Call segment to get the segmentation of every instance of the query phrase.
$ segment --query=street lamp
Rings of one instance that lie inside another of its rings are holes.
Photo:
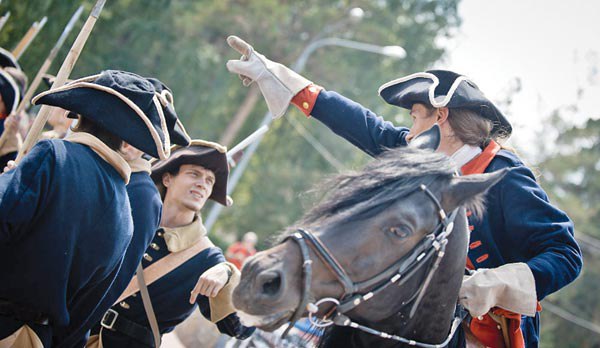
[[[336,46],[379,54],[394,58],[400,59],[406,56],[405,50],[399,46],[381,46],[360,42],[332,37],[316,40],[306,46],[298,58],[292,66],[292,70],[300,74],[304,70],[307,61],[311,54],[319,48],[326,46]],[[253,154],[256,150],[263,137],[259,138],[247,148],[241,160],[233,171],[228,181],[227,192],[231,193],[235,189]],[[205,227],[207,231],[210,231],[222,210],[223,206],[214,203],[205,221]],[[268,111],[263,118],[260,126],[269,125],[272,121],[272,115]]]

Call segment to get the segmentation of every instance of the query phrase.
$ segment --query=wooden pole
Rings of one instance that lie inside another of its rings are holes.
[[[8,11],[1,17],[0,18],[0,30],[1,30],[8,20],[10,16],[10,11]]]
[[[51,88],[59,87],[65,84],[96,22],[105,4],[106,0],[97,0],[95,5],[72,46],[57,75]],[[15,162],[18,164],[23,157],[35,144],[40,136],[47,121],[52,107],[47,105],[42,105],[29,131],[22,147],[19,152]]]
[[[43,19],[39,22],[34,22],[32,26],[17,45],[12,52],[13,56],[18,60],[29,46],[35,38],[46,23],[47,21],[47,17],[43,17]]]
[[[44,76],[48,70],[75,24],[79,19],[83,11],[83,6],[80,6],[70,19],[54,46],[40,68],[18,106],[16,111],[12,114],[19,115],[29,107],[31,99],[42,81]],[[4,132],[0,138],[0,148],[4,145],[7,136]]]

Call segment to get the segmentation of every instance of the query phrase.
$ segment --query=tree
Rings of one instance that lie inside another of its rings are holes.
[[[377,95],[376,90],[383,82],[429,67],[445,53],[436,43],[437,39],[451,35],[460,23],[457,12],[457,0],[434,1],[426,0],[403,2],[389,0],[283,1],[267,0],[179,1],[157,0],[150,2],[127,0],[116,0],[107,2],[73,72],[73,78],[93,74],[103,69],[119,69],[132,71],[144,76],[157,76],[173,89],[176,108],[191,136],[216,141],[248,92],[225,68],[225,61],[238,57],[225,43],[227,35],[236,34],[248,40],[260,51],[274,60],[291,65],[309,41],[321,34],[383,45],[401,45],[409,52],[406,59],[398,60],[373,54],[332,47],[320,49],[311,56],[304,75],[329,89],[334,89],[399,123],[406,122],[406,113],[400,116],[400,110],[385,104]],[[214,231],[239,235],[250,229],[257,231],[262,239],[296,220],[305,210],[299,199],[300,194],[334,170],[284,119],[276,121],[233,196],[236,203],[220,220]],[[69,2],[32,0],[24,2],[2,2],[0,14],[9,9],[13,15],[0,35],[0,45],[12,48],[34,20],[49,14],[49,21],[21,62],[29,77],[33,76],[78,4]],[[348,169],[365,162],[367,157],[314,121],[305,119],[299,112],[292,111],[285,117],[293,117],[304,124]],[[237,137],[238,141],[255,129],[266,110],[266,104],[260,98],[253,112]],[[359,6],[366,12],[363,20],[357,23],[347,20],[349,9]],[[75,29],[51,70],[56,72],[81,23]],[[93,4],[91,0],[86,6],[86,14]]]
[[[590,119],[578,126],[566,121],[578,113],[576,105],[555,110],[544,125],[541,134],[548,140],[549,135],[556,134],[556,142],[546,141],[556,147],[542,149],[543,157],[539,164],[542,182],[553,202],[565,210],[575,223],[575,235],[581,245],[584,256],[584,269],[577,281],[558,293],[550,296],[548,300],[584,320],[600,326],[600,297],[596,296],[600,277],[600,177],[597,173],[600,169],[600,119]],[[543,328],[542,339],[543,346],[552,347],[600,347],[600,334],[595,334],[586,329],[558,317],[552,312],[542,311]]]

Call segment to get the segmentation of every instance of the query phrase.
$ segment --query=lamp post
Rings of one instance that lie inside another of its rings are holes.
[[[307,45],[298,58],[290,68],[300,74],[303,71],[310,56],[318,49],[327,46],[336,46],[379,54],[399,59],[404,58],[406,54],[405,50],[399,46],[381,46],[350,40],[331,37],[316,40]],[[258,147],[263,137],[259,138],[247,148],[241,160],[233,171],[228,181],[227,192],[231,193],[236,187],[252,156]],[[215,223],[222,210],[223,206],[214,203],[205,221],[205,227],[209,232]],[[263,118],[260,127],[264,125],[269,125],[272,121],[272,115],[268,111]]]

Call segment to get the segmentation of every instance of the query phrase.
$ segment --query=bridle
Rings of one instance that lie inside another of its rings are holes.
[[[359,282],[354,282],[322,241],[309,230],[300,228],[284,240],[291,239],[299,245],[303,260],[303,287],[301,300],[290,320],[290,326],[283,332],[283,337],[302,315],[305,309],[309,312],[309,319],[314,326],[325,327],[332,325],[347,326],[361,330],[365,332],[411,345],[425,348],[444,347],[449,343],[463,318],[467,312],[459,309],[453,320],[450,332],[445,341],[439,344],[431,344],[419,342],[383,332],[361,325],[353,321],[345,314],[365,302],[376,296],[393,284],[401,286],[415,275],[417,271],[432,260],[425,278],[417,290],[404,305],[412,303],[409,318],[413,317],[444,255],[448,239],[453,230],[454,224],[459,208],[455,208],[448,217],[439,201],[426,185],[423,184],[406,195],[410,195],[416,191],[424,192],[433,202],[438,210],[439,222],[432,232],[428,234],[409,252],[383,271],[369,279]],[[330,298],[323,298],[313,303],[309,302],[310,288],[312,277],[312,262],[309,251],[313,251],[342,286],[344,293],[340,299]],[[320,305],[331,302],[334,306],[328,315],[321,318],[316,317]]]

